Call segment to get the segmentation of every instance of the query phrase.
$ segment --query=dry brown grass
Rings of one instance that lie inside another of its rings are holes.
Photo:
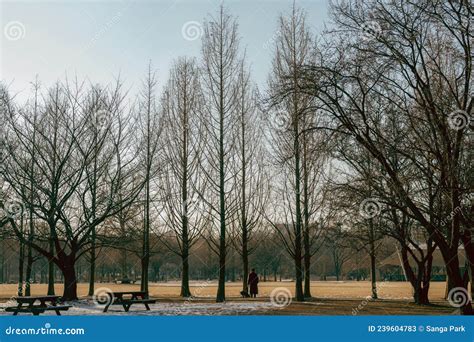
[[[444,299],[445,287],[445,282],[435,282],[431,283],[430,299],[434,305],[424,306],[419,306],[412,303],[411,288],[407,282],[379,282],[379,295],[381,299],[373,301],[365,299],[370,295],[370,283],[350,281],[345,282],[325,281],[326,282],[316,281],[312,283],[312,294],[314,298],[310,301],[303,303],[294,302],[289,306],[268,311],[255,311],[251,314],[266,315],[349,315],[357,314],[362,315],[384,315],[388,314],[411,315],[422,314],[427,315],[452,314],[455,310],[448,306]],[[259,299],[244,299],[240,298],[241,283],[226,283],[226,293],[228,301],[268,301],[271,291],[278,287],[284,287],[294,293],[294,282],[261,282],[259,286]],[[150,296],[158,298],[159,302],[179,302],[184,300],[179,297],[180,289],[180,282],[150,283]],[[217,289],[216,282],[191,282],[191,291],[196,297],[192,302],[213,302]],[[126,291],[139,290],[140,286],[136,284],[125,285],[110,283],[97,283],[96,289],[102,287],[115,291]],[[5,301],[16,294],[16,284],[9,284],[0,286],[0,301]],[[32,295],[44,295],[47,291],[47,286],[43,284],[32,284]],[[78,286],[79,297],[87,297],[88,284],[81,282]],[[58,284],[55,289],[57,294],[62,294],[62,285]]]
[[[329,281],[314,281],[311,288],[313,297],[319,298],[355,299],[364,298],[371,294],[369,282],[363,281],[358,282],[354,281],[341,282]],[[412,296],[411,286],[406,282],[380,282],[378,286],[380,298],[389,299],[398,299],[411,300]],[[180,282],[168,282],[164,283],[150,283],[150,296],[162,298],[175,298],[179,297],[180,291]],[[217,290],[217,284],[214,282],[191,282],[191,292],[197,297],[215,297]],[[260,297],[268,297],[273,289],[280,287],[288,288],[294,294],[294,283],[282,281],[284,282],[260,282],[259,287]],[[443,301],[445,290],[445,282],[432,282],[430,290],[430,299],[433,301]],[[95,288],[105,287],[113,291],[139,290],[140,285],[136,284],[97,283]],[[7,299],[15,295],[18,287],[14,284],[4,284],[0,286],[0,299]],[[240,297],[241,283],[226,283],[226,295],[229,297]],[[32,295],[43,295],[47,293],[47,288],[46,284],[32,284]],[[88,284],[81,282],[78,286],[78,293],[81,298],[87,296],[88,288]],[[57,294],[62,294],[63,287],[61,284],[57,284],[55,287]]]

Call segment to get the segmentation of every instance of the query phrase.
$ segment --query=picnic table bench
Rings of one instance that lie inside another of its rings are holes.
[[[107,312],[107,311],[111,305],[122,305],[124,309],[127,313],[133,304],[144,304],[147,310],[150,310],[149,304],[153,304],[156,303],[156,300],[147,298],[147,293],[142,291],[124,291],[122,292],[107,292],[110,298],[107,302],[104,308],[103,312]]]
[[[12,298],[17,301],[17,306],[6,307],[5,310],[7,312],[13,312],[13,315],[18,315],[18,313],[31,313],[34,315],[38,315],[43,313],[46,311],[55,311],[57,315],[61,315],[59,311],[66,311],[72,306],[68,305],[57,305],[60,298],[59,296],[19,296]]]

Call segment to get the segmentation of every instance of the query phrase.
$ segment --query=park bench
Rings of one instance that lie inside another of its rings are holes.
[[[7,312],[13,312],[13,315],[18,315],[18,313],[31,313],[34,315],[38,315],[43,313],[47,311],[55,311],[57,315],[61,315],[60,311],[66,311],[72,306],[68,305],[58,305],[59,296],[21,296],[12,298],[17,301],[17,306],[6,307],[5,310]]]
[[[124,309],[127,313],[133,304],[144,304],[147,310],[150,310],[149,304],[153,304],[156,303],[156,300],[147,298],[146,292],[138,291],[125,291],[123,292],[109,292],[108,294],[110,298],[107,302],[106,306],[104,308],[103,312],[107,312],[107,311],[111,305],[122,305]]]

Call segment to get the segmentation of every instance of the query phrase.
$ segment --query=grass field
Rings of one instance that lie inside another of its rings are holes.
[[[362,299],[371,294],[370,286],[370,282],[364,281],[342,281],[338,282],[334,281],[313,281],[311,288],[313,297],[320,298],[349,299]],[[412,296],[411,286],[406,282],[378,282],[378,289],[379,297],[383,299],[396,299],[411,300]],[[150,296],[161,298],[168,298],[172,299],[179,298],[180,290],[180,282],[167,282],[165,283],[150,283]],[[193,281],[191,284],[191,291],[195,297],[215,297],[217,290],[217,282],[197,282]],[[272,290],[278,287],[283,287],[288,288],[294,295],[294,283],[287,281],[281,282],[261,282],[259,285],[259,297],[269,297]],[[432,282],[430,289],[430,300],[435,301],[440,301],[444,300],[445,288],[445,282]],[[114,291],[118,291],[139,290],[140,284],[133,284],[97,283],[95,288],[104,287]],[[17,290],[16,284],[0,285],[0,300],[5,300],[15,295]],[[229,297],[240,297],[241,283],[226,283],[226,295]],[[47,291],[47,284],[32,284],[32,295],[44,295]],[[78,286],[78,293],[79,297],[86,297],[88,290],[88,284],[81,282]],[[63,287],[61,284],[56,284],[56,293],[61,295]]]
[[[411,288],[407,282],[380,282],[378,288],[380,300],[367,300],[367,296],[370,296],[370,283],[365,281],[358,282],[352,281],[314,281],[312,285],[312,299],[302,303],[292,302],[288,307],[260,310],[254,310],[250,314],[275,315],[350,315],[359,314],[364,315],[407,314],[452,314],[456,311],[444,300],[445,282],[432,282],[430,292],[431,306],[419,306],[412,303]],[[284,287],[294,293],[294,282],[267,282],[259,284],[259,299],[244,299],[240,298],[241,283],[226,283],[226,289],[227,301],[234,303],[250,303],[269,302],[272,290],[279,287]],[[186,300],[179,297],[180,289],[180,282],[150,283],[150,296],[157,298],[159,303],[173,303],[178,304]],[[191,290],[195,298],[185,304],[191,304],[213,303],[218,285],[214,282],[191,282]],[[124,291],[139,290],[139,284],[124,285],[111,283],[97,283],[96,289],[103,287],[115,291]],[[5,302],[16,294],[16,285],[15,284],[0,285],[0,301]],[[32,289],[32,295],[45,295],[47,288],[45,284],[33,284]],[[78,287],[79,297],[87,298],[88,284],[80,283]],[[57,294],[61,294],[63,285],[57,284],[56,289]]]

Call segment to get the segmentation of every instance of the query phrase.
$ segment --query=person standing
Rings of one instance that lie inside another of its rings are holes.
[[[258,293],[258,285],[259,279],[257,274],[255,271],[255,269],[252,269],[251,272],[248,277],[248,284],[250,288],[250,295],[252,298],[256,298],[256,296]]]

